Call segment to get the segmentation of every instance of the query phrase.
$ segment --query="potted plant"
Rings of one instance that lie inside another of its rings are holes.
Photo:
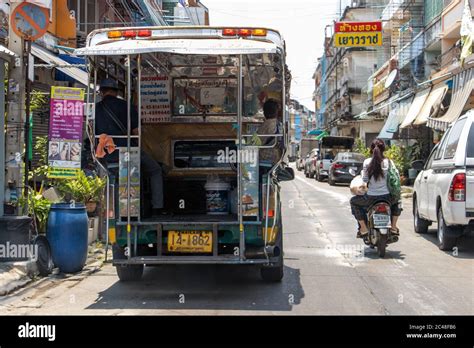
[[[82,170],[79,171],[76,179],[64,181],[59,187],[59,190],[63,193],[66,200],[73,201],[77,203],[82,203],[86,205],[86,209],[88,213],[93,214],[96,210],[97,204],[101,199],[106,182],[105,180],[97,176],[87,176]]]

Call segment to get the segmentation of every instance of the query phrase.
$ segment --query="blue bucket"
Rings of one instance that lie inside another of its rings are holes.
[[[50,210],[48,219],[47,238],[51,247],[53,262],[63,273],[75,273],[81,271],[86,263],[88,248],[88,220],[85,206],[82,204],[77,204],[73,207],[69,204],[60,203],[52,205]]]

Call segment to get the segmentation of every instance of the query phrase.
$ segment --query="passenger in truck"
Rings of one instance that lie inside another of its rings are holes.
[[[279,117],[280,111],[279,103],[275,99],[270,99],[265,102],[263,107],[264,111],[265,121],[258,129],[257,134],[261,135],[280,134],[281,125]],[[271,167],[281,159],[281,150],[279,146],[281,138],[277,137],[261,136],[260,138],[262,146],[275,146],[272,148],[268,148],[260,149],[259,154],[259,159],[261,166],[267,167]]]
[[[111,137],[127,135],[127,102],[118,98],[118,85],[116,81],[112,79],[103,79],[100,84],[100,92],[102,96],[102,100],[96,105],[96,135],[106,134]],[[141,165],[145,172],[150,178],[151,183],[152,209],[153,215],[165,214],[163,196],[163,178],[162,169],[159,163],[154,160],[151,156],[142,150],[140,155],[141,159]],[[131,134],[136,135],[140,134],[138,128],[139,124],[138,113],[135,107],[132,104],[131,117]],[[113,164],[117,165],[119,161],[119,157],[118,150],[105,156],[105,160],[107,164]],[[127,147],[127,139],[123,138],[117,138],[113,140],[118,147]],[[139,144],[136,139],[131,139],[131,146],[135,147]]]

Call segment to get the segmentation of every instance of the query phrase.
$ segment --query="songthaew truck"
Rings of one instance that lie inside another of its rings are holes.
[[[109,181],[107,200],[107,217],[108,243],[112,245],[113,261],[121,281],[140,280],[145,265],[174,264],[221,264],[254,265],[261,268],[261,277],[268,281],[280,281],[283,276],[283,229],[281,209],[280,182],[294,179],[294,173],[283,161],[288,145],[288,110],[290,74],[285,63],[285,45],[278,31],[263,28],[185,27],[134,27],[96,30],[89,34],[85,47],[75,51],[76,55],[87,57],[90,84],[88,88],[88,105],[94,105],[100,100],[96,88],[102,78],[109,77],[108,62],[123,62],[121,94],[127,103],[126,133],[122,136],[98,134],[93,129],[99,116],[91,106],[88,116],[88,134],[94,150],[102,136],[114,139],[127,139],[127,145],[117,148],[120,153],[118,165],[105,165],[91,153]],[[161,166],[163,174],[164,210],[159,216],[151,213],[150,180],[139,165],[143,153],[149,155]],[[279,105],[276,119],[266,119],[262,107],[270,99]],[[138,110],[139,117],[138,132],[132,132],[132,110]]]

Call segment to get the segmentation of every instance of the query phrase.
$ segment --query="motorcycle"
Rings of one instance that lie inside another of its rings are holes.
[[[390,230],[391,226],[391,206],[389,202],[380,200],[376,202],[367,209],[367,224],[369,232],[363,239],[364,243],[372,248],[377,248],[379,257],[383,258],[385,255],[387,245],[398,241],[398,236],[392,234]]]

